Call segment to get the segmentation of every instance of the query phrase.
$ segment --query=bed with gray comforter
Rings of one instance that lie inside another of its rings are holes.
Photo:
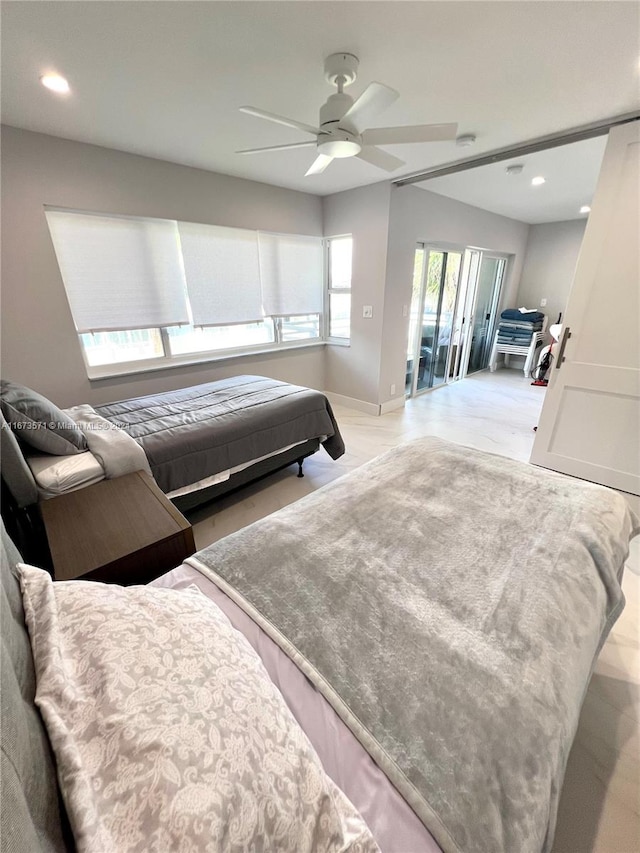
[[[92,408],[86,404],[63,410],[32,390],[13,382],[3,381],[0,388],[2,440],[2,479],[10,497],[20,509],[63,492],[65,479],[58,461],[71,462],[70,488],[80,488],[103,477],[112,478],[140,469],[147,470],[180,509],[186,510],[297,461],[302,476],[302,461],[322,446],[334,460],[344,454],[344,444],[328,398],[318,391],[261,376],[243,375],[173,391],[129,399]],[[76,477],[77,453],[88,450],[91,457],[86,483]],[[54,473],[46,482],[41,479],[49,465]]]
[[[186,561],[216,583],[293,659],[359,739],[447,853],[538,853],[551,850],[562,782],[581,707],[597,654],[624,605],[620,582],[630,537],[640,530],[623,497],[609,489],[430,437],[405,444],[294,504],[210,546]]]
[[[98,414],[129,434],[145,451],[153,475],[161,489],[168,493],[215,474],[311,439],[319,439],[331,458],[336,459],[344,453],[344,445],[329,402],[324,395],[311,389],[259,376],[244,375],[173,391],[131,399],[96,407]]]
[[[624,602],[620,582],[629,540],[640,528],[622,496],[607,489],[435,439],[423,439],[399,447],[303,499],[201,551],[187,562],[220,588],[290,657],[339,715],[418,816],[445,853],[538,853],[551,849],[564,770],[595,659]],[[34,678],[17,583],[10,570],[16,554],[3,558],[2,625],[2,838],[17,852],[70,849],[46,734],[34,704]]]

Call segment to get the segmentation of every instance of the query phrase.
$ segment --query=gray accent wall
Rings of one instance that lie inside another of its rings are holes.
[[[108,149],[8,127],[2,127],[2,376],[34,388],[64,407],[82,403],[96,404],[133,396],[164,391],[243,373],[253,373],[325,390],[324,351],[323,346],[181,367],[106,380],[89,382],[44,215],[44,204],[76,209],[191,221],[281,232],[322,236],[322,200],[317,196]]]
[[[549,325],[555,322],[560,312],[564,313],[573,281],[577,260],[583,240],[587,219],[582,219],[531,225],[517,297],[517,306],[537,308],[545,313],[549,319]],[[540,301],[543,297],[547,302],[546,307],[540,307]]]

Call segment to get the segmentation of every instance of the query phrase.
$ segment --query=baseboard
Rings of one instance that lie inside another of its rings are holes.
[[[369,402],[330,392],[324,392],[331,403],[353,409],[370,415],[377,416],[380,414],[380,406]]]
[[[405,396],[398,397],[381,404],[375,404],[331,392],[323,392],[332,404],[340,405],[349,408],[374,416],[379,416],[404,407],[405,405]]]
[[[395,398],[385,402],[380,407],[380,414],[382,415],[392,411],[404,408],[406,401],[405,395]]]

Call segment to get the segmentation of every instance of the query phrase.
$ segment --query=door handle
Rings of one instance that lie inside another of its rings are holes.
[[[566,345],[568,340],[571,336],[570,327],[566,327],[563,332],[562,337],[560,344],[560,348],[556,364],[556,369],[560,369],[561,365],[565,359],[564,353]]]

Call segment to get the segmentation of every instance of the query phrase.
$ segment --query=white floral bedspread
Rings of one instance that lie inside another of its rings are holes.
[[[21,565],[21,585],[37,675],[36,703],[40,707],[56,757],[60,783],[79,853],[135,852],[144,853],[249,853],[372,853],[379,850],[360,815],[325,773],[314,750],[265,671],[259,657],[218,608],[194,587],[182,591],[147,587],[121,587],[77,581],[52,583],[47,572]]]

